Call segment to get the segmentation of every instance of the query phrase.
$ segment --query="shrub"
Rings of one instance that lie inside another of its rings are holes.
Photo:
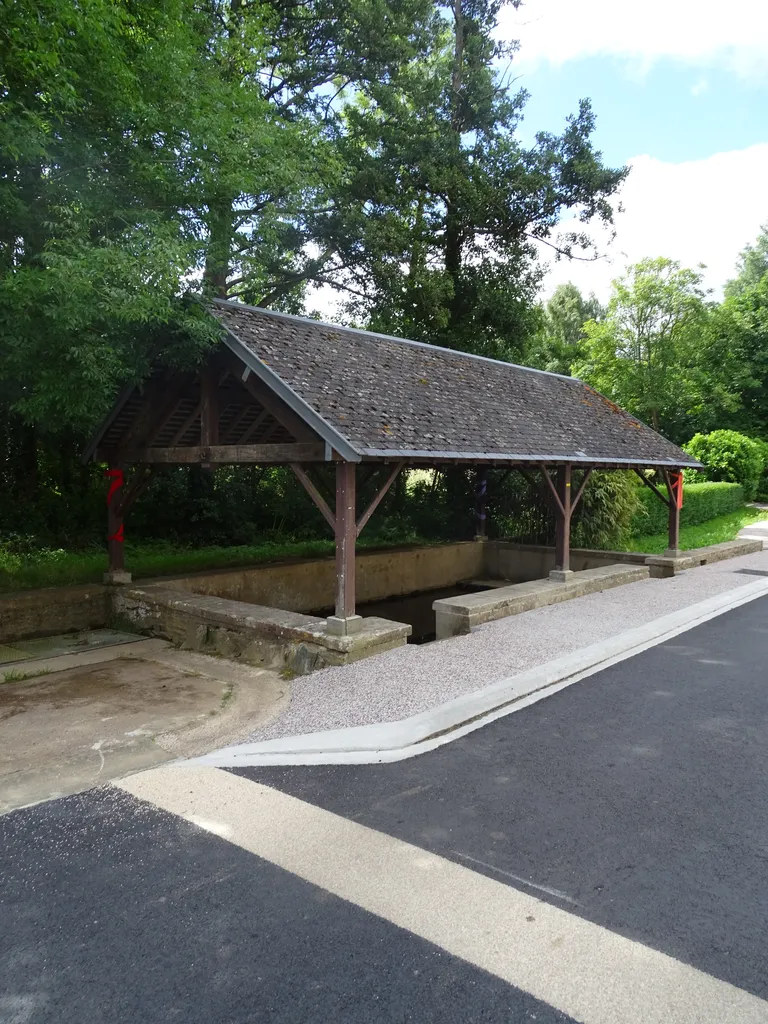
[[[764,450],[762,445],[744,435],[732,430],[717,430],[707,434],[696,434],[686,446],[687,452],[704,464],[707,479],[713,481],[725,481],[741,484],[744,489],[745,498],[750,501],[755,497],[765,464]]]
[[[681,511],[681,525],[688,526],[698,525],[719,516],[742,508],[744,504],[744,489],[740,484],[723,482],[704,482],[696,484],[686,484],[684,488],[684,499]],[[639,493],[640,507],[631,524],[631,536],[637,536],[665,533],[668,528],[668,509],[649,488],[639,484]],[[658,488],[666,496],[666,488],[662,486]]]
[[[641,509],[641,497],[638,491],[638,482],[633,472],[625,471],[597,471],[592,474],[576,512],[572,528],[572,545],[576,547],[609,549],[617,547],[632,533],[632,525]],[[578,488],[578,478],[573,485]]]
[[[768,442],[758,438],[753,438],[754,443],[760,448],[763,460],[763,470],[758,485],[756,497],[759,501],[768,501]]]

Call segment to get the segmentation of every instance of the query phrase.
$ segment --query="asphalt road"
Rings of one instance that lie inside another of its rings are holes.
[[[255,769],[229,773],[214,769],[186,785],[182,769],[162,769],[144,801],[108,787],[0,817],[0,1024],[71,1024],[89,1022],[426,1022],[607,1022],[768,1021],[768,989],[768,599],[735,610],[423,757],[385,766]],[[418,901],[405,913],[371,910],[411,872],[448,879],[456,890],[480,883],[473,910],[448,888],[439,911],[450,926],[444,940]],[[620,1006],[590,986],[562,951],[580,935],[596,962],[628,950],[638,996]],[[504,951],[495,932],[507,892],[513,912],[535,896],[540,908],[513,921],[547,952],[528,970],[517,933],[509,939],[519,961],[499,970]],[[655,980],[676,979],[676,970],[695,996],[696,986],[712,982],[731,1014],[703,998],[691,1014],[652,1005]],[[378,859],[369,874],[370,900],[353,879],[370,846]],[[162,811],[164,786],[190,820]],[[486,931],[494,940],[475,954],[471,942]],[[557,925],[543,946],[534,928]],[[290,815],[305,808],[311,824]]]

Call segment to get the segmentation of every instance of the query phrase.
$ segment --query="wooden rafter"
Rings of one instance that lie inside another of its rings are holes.
[[[542,473],[557,508],[563,516],[566,514],[566,510],[549,472],[547,466],[543,465],[541,467]]]
[[[308,462],[325,461],[325,446],[320,443],[288,443],[286,444],[218,445],[175,446],[135,449],[126,453],[123,460],[128,463],[175,464],[217,463],[223,464],[256,463],[286,464],[296,461]]]
[[[186,417],[182,424],[177,430],[171,439],[168,447],[173,447],[181,440],[195,421],[200,416],[201,408],[199,401],[190,414]]]
[[[358,537],[376,509],[388,492],[397,477],[405,465],[405,461],[403,459],[394,466],[381,487],[377,492],[364,512],[356,523],[356,536]]]
[[[655,485],[640,469],[635,468],[633,470],[643,483],[656,494],[657,497],[668,507],[670,507],[671,502]],[[662,469],[662,474],[665,478],[665,483],[669,484],[666,470]]]
[[[581,499],[587,484],[592,474],[592,469],[590,466],[584,473],[578,490],[575,496],[572,500],[571,509],[571,513],[573,513],[578,505]]]
[[[289,433],[299,441],[310,441],[317,440],[317,436],[307,424],[260,380],[232,353],[225,353],[223,357],[230,372],[240,383],[252,397],[256,399]]]
[[[330,526],[332,530],[336,530],[336,517],[319,491],[302,466],[297,463],[291,463],[291,468],[299,481],[303,486],[316,506],[322,514]]]

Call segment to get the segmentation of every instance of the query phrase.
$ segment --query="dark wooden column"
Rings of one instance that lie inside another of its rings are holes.
[[[570,532],[572,507],[571,500],[571,466],[568,464],[557,469],[556,482],[557,495],[559,507],[555,508],[556,520],[555,551],[555,570],[559,572],[568,572],[570,568]]]
[[[683,500],[683,476],[681,471],[666,473],[669,499],[668,532],[668,549],[667,553],[673,556],[678,556],[679,550],[680,512]]]
[[[487,470],[481,466],[476,472],[475,493],[475,538],[481,540],[487,539]]]
[[[123,501],[124,473],[122,467],[116,464],[110,464],[104,475],[110,482],[107,498],[107,521],[108,569],[109,573],[122,573],[125,569],[124,546]]]
[[[336,503],[335,526],[336,558],[336,588],[335,615],[337,619],[349,619],[355,616],[355,545],[357,533],[356,516],[356,468],[354,463],[346,462],[339,462],[336,467]]]
[[[218,372],[208,365],[200,371],[200,415],[201,427],[200,438],[202,447],[219,446]],[[214,466],[208,461],[201,462],[201,468],[207,471],[213,470]]]

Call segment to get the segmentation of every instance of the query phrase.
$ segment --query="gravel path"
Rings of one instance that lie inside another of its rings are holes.
[[[422,646],[410,645],[355,664],[323,670],[294,680],[291,703],[286,712],[265,728],[252,733],[253,740],[402,719],[611,636],[726,591],[753,583],[755,578],[735,572],[744,568],[768,570],[768,550],[688,571],[672,579],[649,579],[479,626],[472,634]]]

